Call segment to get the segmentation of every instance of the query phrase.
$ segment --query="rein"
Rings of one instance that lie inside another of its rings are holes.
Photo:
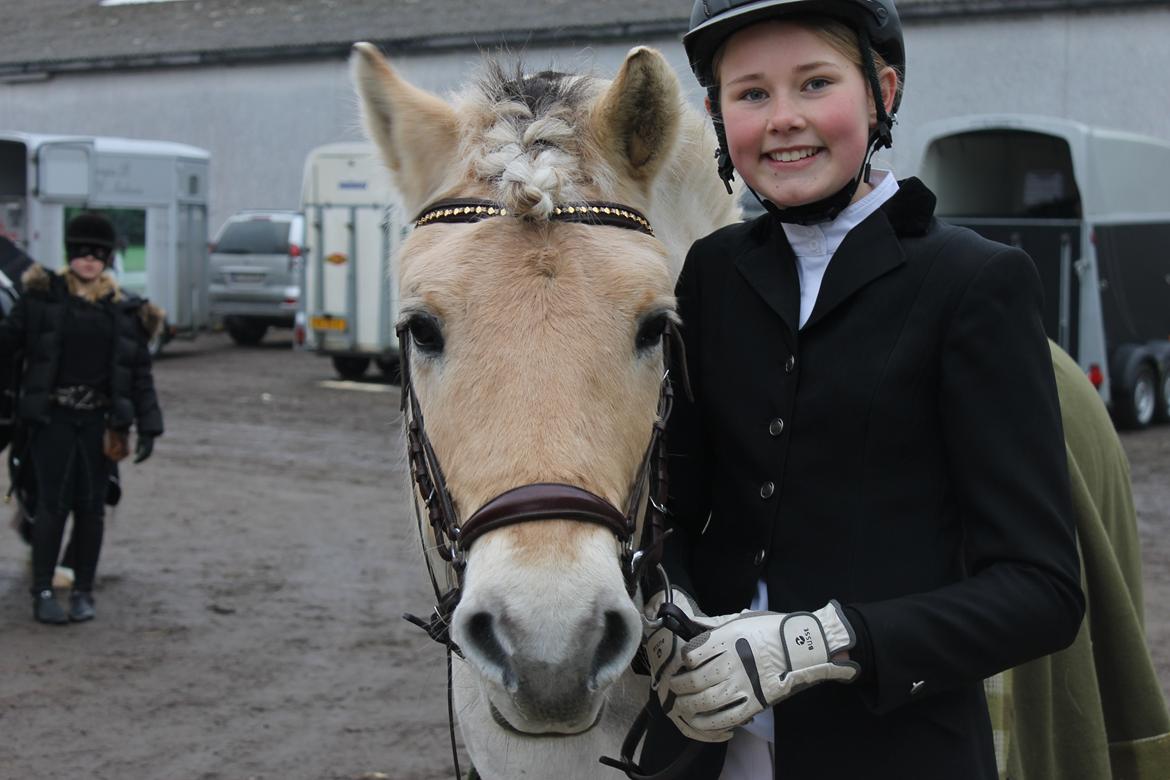
[[[429,555],[425,556],[437,603],[427,620],[408,614],[403,616],[447,648],[449,726],[456,777],[461,776],[454,736],[451,653],[464,657],[450,636],[451,619],[461,597],[467,557],[471,544],[484,533],[524,522],[555,519],[592,523],[609,529],[621,544],[620,563],[628,593],[632,598],[645,571],[661,570],[662,544],[667,534],[665,523],[667,491],[665,428],[674,401],[670,369],[676,359],[685,392],[690,392],[681,337],[675,325],[668,320],[662,343],[664,367],[655,421],[624,512],[605,499],[581,487],[562,483],[529,483],[501,493],[461,521],[440,464],[426,430],[423,413],[411,379],[410,358],[412,340],[406,322],[397,325],[401,370],[401,408],[406,421],[410,470],[416,491],[414,502],[418,529],[423,545],[427,546],[419,503],[421,497],[440,558],[448,565],[447,589],[441,588]],[[555,206],[550,221],[617,227],[655,235],[647,219],[634,208],[608,202],[590,201]],[[516,216],[495,201],[468,198],[440,200],[423,209],[414,220],[415,228],[438,223],[472,223],[495,217]],[[621,760],[601,759],[636,779],[647,778],[631,758],[645,731],[648,715],[645,709],[631,728],[623,747]],[[641,537],[637,546],[634,539],[640,514],[643,518]],[[659,779],[674,776],[673,771],[652,776]]]

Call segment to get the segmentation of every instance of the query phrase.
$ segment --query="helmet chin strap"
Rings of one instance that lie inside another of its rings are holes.
[[[869,183],[872,157],[879,149],[892,147],[892,126],[895,120],[886,110],[871,51],[869,35],[864,28],[858,28],[857,33],[866,78],[873,96],[876,110],[876,124],[869,134],[867,150],[858,174],[836,193],[814,202],[791,207],[781,207],[761,197],[751,186],[745,185],[765,210],[781,221],[792,224],[809,225],[830,222],[849,206],[861,182]],[[708,96],[719,147],[716,152],[719,174],[730,195],[732,191],[731,183],[734,179],[734,167],[731,160],[722,119],[718,86],[708,87]]]

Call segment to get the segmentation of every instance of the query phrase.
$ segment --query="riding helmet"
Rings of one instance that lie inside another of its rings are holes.
[[[72,218],[66,226],[65,243],[70,255],[73,255],[75,247],[83,247],[100,250],[92,253],[108,265],[116,243],[116,232],[114,226],[104,215],[93,212],[85,212]]]
[[[688,29],[683,41],[691,67],[701,84],[712,87],[715,83],[712,62],[716,53],[728,37],[739,30],[762,20],[800,15],[834,17],[855,30],[864,30],[872,46],[898,73],[904,83],[906,72],[906,58],[902,24],[893,0],[695,0]],[[895,103],[894,112],[899,108]]]
[[[823,16],[836,19],[854,30],[857,36],[864,74],[874,99],[878,122],[870,135],[869,150],[857,177],[835,194],[814,203],[782,208],[757,197],[768,211],[785,222],[813,224],[832,220],[848,205],[861,181],[868,181],[870,156],[879,148],[892,146],[892,126],[900,103],[906,68],[905,48],[901,22],[893,0],[695,0],[688,30],[683,41],[692,70],[707,92],[719,146],[716,153],[718,171],[730,194],[734,171],[722,123],[719,91],[713,68],[715,55],[730,36],[741,29],[765,20],[799,16]],[[871,48],[899,73],[899,87],[890,112],[885,110]]]

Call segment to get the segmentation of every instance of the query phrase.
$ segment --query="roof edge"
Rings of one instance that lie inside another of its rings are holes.
[[[350,55],[351,42],[329,43],[148,54],[0,63],[0,83],[18,83],[45,80],[53,75],[156,68],[246,64],[299,60],[344,59]],[[407,39],[370,39],[386,53],[393,55],[432,53],[463,49],[524,48],[534,45],[577,41],[583,43],[612,42],[647,37],[680,36],[687,31],[688,19],[681,17],[652,22],[622,23],[541,29],[520,29],[432,36]],[[1165,0],[954,0],[943,5],[917,4],[906,6],[899,14],[904,21],[928,21],[967,16],[1015,16],[1038,13],[1107,11],[1146,6],[1165,6]]]

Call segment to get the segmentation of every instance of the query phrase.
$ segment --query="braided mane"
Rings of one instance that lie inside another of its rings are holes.
[[[474,131],[463,133],[463,159],[470,161],[473,176],[495,188],[492,197],[505,205],[514,214],[528,219],[547,220],[556,204],[606,196],[613,189],[611,172],[604,166],[587,133],[589,111],[603,84],[593,77],[545,71],[526,76],[518,64],[515,73],[509,75],[499,63],[492,60],[485,65],[485,75],[460,99],[459,113]]]

